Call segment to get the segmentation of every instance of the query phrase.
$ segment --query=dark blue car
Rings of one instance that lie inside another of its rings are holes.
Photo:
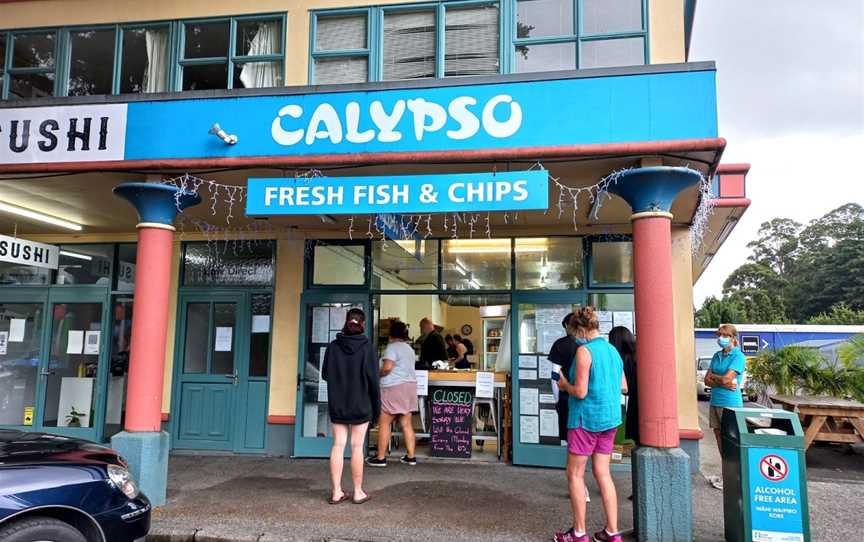
[[[140,493],[123,460],[114,450],[82,440],[54,435],[0,429],[0,542],[131,542],[143,538],[149,530],[151,505],[146,497]]]

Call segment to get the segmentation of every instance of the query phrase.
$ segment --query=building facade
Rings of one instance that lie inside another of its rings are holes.
[[[3,234],[60,247],[56,268],[36,267],[12,260],[0,263],[0,333],[7,331],[0,378],[0,425],[106,440],[130,425],[129,371],[140,282],[154,280],[160,269],[141,259],[144,234],[153,223],[170,232],[173,217],[150,223],[134,195],[139,216],[111,191],[129,181],[149,182],[200,195],[199,205],[165,211],[179,213],[166,257],[165,304],[146,308],[147,321],[164,322],[166,346],[138,359],[161,379],[158,415],[174,449],[322,457],[327,452],[326,391],[319,378],[320,355],[349,306],[362,306],[371,317],[370,335],[379,343],[391,317],[408,322],[415,338],[420,317],[431,317],[446,333],[463,335],[475,345],[474,368],[511,375],[512,412],[496,412],[498,434],[511,426],[514,464],[561,466],[566,455],[541,412],[549,394],[545,356],[552,341],[562,334],[560,315],[588,302],[603,311],[603,333],[616,324],[644,331],[646,378],[659,380],[646,409],[659,436],[650,445],[696,452],[701,435],[696,407],[692,286],[749,204],[745,191],[746,165],[720,165],[725,142],[718,133],[714,64],[686,62],[695,2],[676,0],[519,0],[368,3],[362,0],[125,2],[31,0],[0,3],[0,224]],[[315,187],[386,186],[423,184],[419,175],[441,175],[449,201],[428,200],[416,208],[372,188],[350,202]],[[533,207],[512,199],[510,180],[543,171]],[[669,166],[692,175],[686,183],[654,175]],[[486,184],[470,193],[466,174],[476,174]],[[138,349],[152,336],[142,320]],[[251,178],[266,188],[253,194]]]

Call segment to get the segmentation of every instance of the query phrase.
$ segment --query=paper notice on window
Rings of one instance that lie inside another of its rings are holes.
[[[83,353],[86,355],[98,355],[99,351],[101,332],[97,330],[90,330],[85,332],[84,345],[84,349]]]
[[[537,355],[519,355],[519,369],[537,369]]]
[[[542,393],[539,396],[539,402],[542,404],[554,404],[557,402],[554,395],[555,394],[549,393],[550,394]]]
[[[476,389],[475,393],[475,397],[480,398],[490,398],[494,397],[494,373],[490,372],[476,372],[475,385]]]
[[[537,380],[537,371],[529,369],[519,369],[519,381]]]
[[[555,437],[559,436],[558,417],[556,410],[546,409],[541,409],[539,421],[540,429],[540,436],[549,437]]]
[[[23,342],[25,334],[26,326],[26,319],[12,318],[10,321],[10,326],[8,338],[8,342]]]
[[[261,333],[270,333],[270,315],[252,315],[252,334]]]
[[[620,326],[625,327],[631,331],[631,332],[635,332],[634,320],[632,312],[624,311],[616,311],[613,313],[614,317],[614,326]]]
[[[603,321],[599,322],[599,330],[600,334],[604,335],[608,335],[612,328],[614,327],[613,322],[609,321]]]
[[[323,378],[323,363],[326,352],[326,347],[321,347],[319,351],[319,362],[318,367],[319,371],[318,384],[318,393],[317,398],[318,402],[324,403],[328,402],[328,391],[327,382]]]
[[[539,420],[537,416],[520,416],[520,442],[530,444],[535,444],[539,443]]]
[[[341,330],[344,326],[347,313],[348,309],[347,307],[331,307],[329,319],[330,321],[329,325],[329,329],[334,330]]]
[[[84,330],[70,330],[68,333],[66,354],[82,354],[84,342]]]
[[[613,311],[597,311],[598,322],[613,322]]]
[[[429,372],[426,370],[415,370],[416,378],[417,396],[428,396],[428,388]]]
[[[329,342],[329,308],[325,307],[313,307],[312,314],[312,343],[325,343]]]
[[[565,331],[559,324],[555,325],[551,324],[549,325],[537,326],[538,338],[538,342],[537,351],[544,354],[548,354],[556,341],[565,335]]]
[[[539,390],[535,388],[520,388],[520,414],[533,415],[537,415],[539,408]]]
[[[8,336],[10,334],[6,331],[0,333],[0,355],[6,355],[8,347]]]
[[[545,358],[541,358],[539,365],[539,371],[538,378],[543,379],[551,379],[552,365],[553,365],[549,360]]]
[[[221,326],[216,326],[216,332],[214,352],[231,352],[232,350],[233,327]]]

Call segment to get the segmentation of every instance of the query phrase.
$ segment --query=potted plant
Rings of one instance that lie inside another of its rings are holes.
[[[78,412],[73,404],[70,413],[66,417],[67,427],[81,427],[81,420],[86,414],[82,412]]]

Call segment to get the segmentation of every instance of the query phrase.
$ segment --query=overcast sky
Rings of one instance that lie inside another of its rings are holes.
[[[747,181],[747,195],[753,203],[695,286],[695,301],[697,308],[708,295],[720,295],[724,279],[750,255],[745,245],[754,238],[761,223],[776,217],[787,217],[805,223],[849,201],[864,203],[864,23],[864,0],[698,0],[690,52],[690,61],[714,60],[717,65],[719,135],[727,139],[723,163],[747,162],[752,165]]]

